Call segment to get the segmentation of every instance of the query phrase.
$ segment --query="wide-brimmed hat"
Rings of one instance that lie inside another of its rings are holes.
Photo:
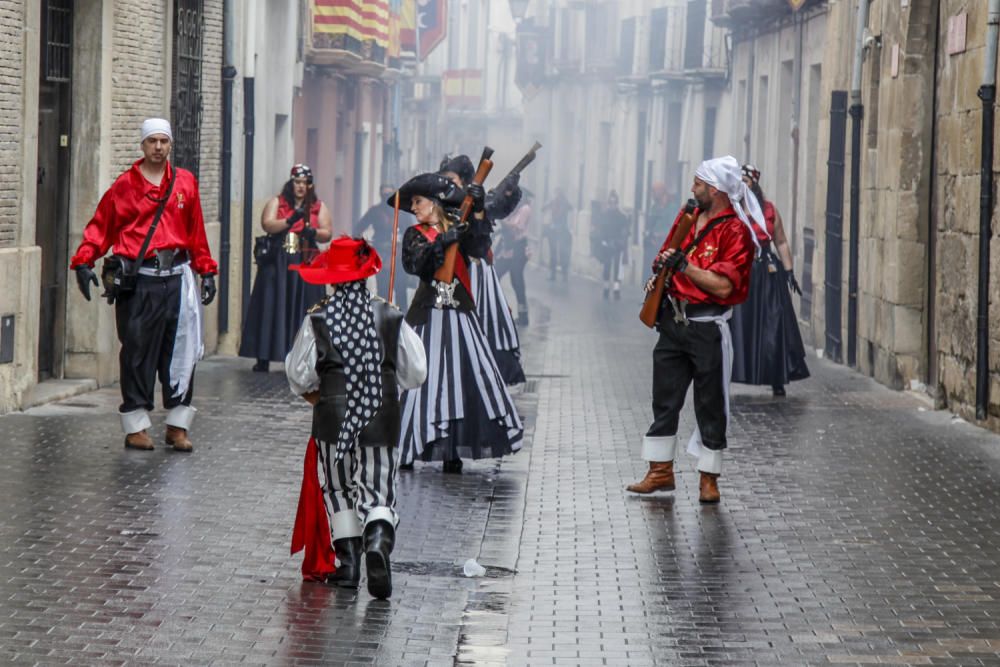
[[[446,208],[460,206],[465,196],[464,191],[447,178],[437,173],[425,173],[414,177],[399,188],[400,210],[410,210],[414,196],[421,196],[436,201]],[[395,193],[386,200],[387,205],[395,206]]]
[[[377,273],[382,268],[382,261],[375,249],[365,240],[342,236],[332,241],[328,249],[316,256],[312,263],[290,265],[288,270],[298,272],[304,281],[311,284],[336,284],[363,280]]]
[[[475,168],[471,160],[467,155],[462,154],[454,156],[445,156],[439,166],[439,173],[449,172],[458,175],[464,185],[470,184],[475,175]]]

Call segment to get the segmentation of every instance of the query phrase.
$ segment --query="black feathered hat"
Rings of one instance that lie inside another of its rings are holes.
[[[452,208],[460,206],[466,194],[449,179],[438,173],[424,173],[412,178],[399,188],[400,210],[410,210],[413,197],[418,195],[434,200],[446,208]],[[385,201],[390,206],[395,206],[395,193]]]
[[[464,185],[470,184],[475,176],[475,168],[471,160],[468,156],[463,154],[455,156],[445,156],[439,167],[439,173],[450,172],[458,175]]]

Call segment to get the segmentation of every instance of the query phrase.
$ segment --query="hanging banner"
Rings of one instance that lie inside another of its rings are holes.
[[[447,0],[404,0],[404,4],[401,17],[401,27],[400,36],[402,51],[413,53],[418,60],[422,61],[444,40],[447,30]]]

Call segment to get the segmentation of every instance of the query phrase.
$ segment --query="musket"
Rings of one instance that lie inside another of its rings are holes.
[[[536,157],[536,153],[543,145],[536,141],[532,147],[507,175],[504,180],[508,177],[515,175],[520,175],[523,171]]]
[[[459,243],[452,243],[445,251],[444,263],[435,271],[434,278],[440,283],[450,285],[454,279],[455,265]],[[491,159],[494,150],[486,145],[482,154],[480,162],[472,182],[478,185],[482,185],[494,165]],[[466,195],[461,205],[459,225],[463,225],[472,211],[473,199],[470,195]]]
[[[399,189],[397,188],[394,201],[394,214],[391,247],[391,254],[390,273],[387,300],[391,305],[393,302],[396,262],[397,241],[400,205],[400,196]]]
[[[650,328],[655,326],[669,273],[666,267],[662,267],[657,275],[653,287],[646,295],[639,317],[643,324]],[[678,251],[696,219],[694,213],[697,207],[697,202],[693,199],[688,199],[682,216],[676,223],[668,248]]]

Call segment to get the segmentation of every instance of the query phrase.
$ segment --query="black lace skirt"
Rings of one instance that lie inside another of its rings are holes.
[[[256,359],[283,362],[294,342],[294,338],[308,309],[326,295],[326,286],[308,284],[301,279],[297,273],[288,271],[288,265],[301,263],[301,254],[288,254],[282,251],[277,253],[274,261],[258,268],[254,282],[247,314],[243,324],[239,356]]]

